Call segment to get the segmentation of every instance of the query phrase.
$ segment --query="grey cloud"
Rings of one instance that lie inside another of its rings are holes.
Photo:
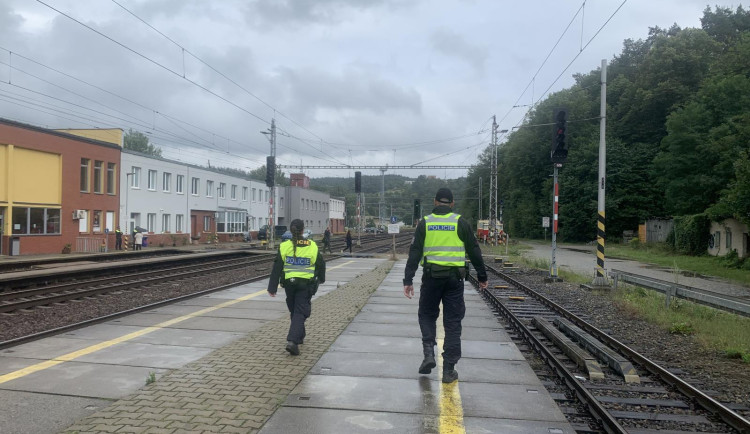
[[[489,53],[488,48],[468,43],[464,37],[450,30],[444,29],[438,29],[431,36],[431,41],[434,48],[445,55],[457,58],[472,66],[478,72],[482,72]]]
[[[351,110],[363,112],[382,113],[394,110],[402,110],[414,113],[420,113],[422,108],[421,96],[416,90],[402,87],[361,70],[351,69],[338,76],[328,74],[320,70],[283,69],[280,78],[288,87],[295,104],[303,105],[312,110],[317,108],[338,110],[340,111]]]
[[[255,24],[260,25],[286,24],[290,22],[302,23],[306,22],[319,23],[336,23],[342,21],[346,12],[352,10],[362,10],[376,8],[383,6],[397,7],[414,3],[412,0],[290,0],[256,0],[247,6],[247,20]]]

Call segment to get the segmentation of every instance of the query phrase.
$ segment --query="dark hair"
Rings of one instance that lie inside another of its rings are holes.
[[[304,229],[304,222],[300,219],[294,219],[290,224],[290,230],[292,234],[293,252],[293,256],[296,257],[296,247],[298,240],[302,239],[302,233]]]

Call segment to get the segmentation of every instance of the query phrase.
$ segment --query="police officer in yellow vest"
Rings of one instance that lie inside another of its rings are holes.
[[[440,188],[436,193],[433,212],[418,223],[410,249],[403,282],[405,296],[410,299],[414,296],[413,278],[421,261],[423,268],[422,283],[420,289],[418,317],[422,336],[424,359],[419,368],[419,374],[429,374],[436,365],[434,350],[436,343],[436,322],[440,312],[440,302],[443,306],[443,322],[445,333],[443,352],[443,364],[442,383],[450,383],[459,379],[455,366],[461,356],[461,323],[465,313],[464,296],[465,258],[467,254],[477,273],[477,278],[482,289],[487,288],[487,276],[480,248],[469,223],[458,214],[452,213],[452,208],[454,204],[452,192],[447,188]]]
[[[304,239],[302,235],[304,228],[303,220],[295,219],[290,223],[291,239],[282,242],[279,249],[279,254],[274,263],[267,290],[270,296],[275,297],[280,280],[286,292],[286,303],[290,312],[291,322],[287,338],[286,351],[293,355],[299,355],[299,344],[302,344],[306,334],[305,327],[305,320],[311,315],[311,299],[317,290],[318,285],[325,282],[325,263],[315,242],[310,239]]]

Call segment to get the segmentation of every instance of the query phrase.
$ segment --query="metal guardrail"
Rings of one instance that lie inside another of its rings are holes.
[[[750,317],[750,300],[746,300],[701,289],[649,277],[634,274],[618,270],[611,270],[610,275],[614,280],[614,286],[616,290],[619,281],[658,291],[666,295],[666,304],[668,308],[671,301],[671,297],[677,297],[715,308],[732,312],[744,316]]]
[[[75,252],[81,252],[90,253],[103,252],[106,250],[106,246],[104,238],[76,237],[76,245]]]

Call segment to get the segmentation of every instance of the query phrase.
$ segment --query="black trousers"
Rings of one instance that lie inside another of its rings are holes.
[[[305,322],[311,313],[311,300],[313,293],[313,286],[309,281],[300,279],[293,282],[289,281],[285,282],[286,302],[290,315],[291,323],[287,337],[287,341],[293,342],[297,344],[301,344],[306,336]]]
[[[443,306],[443,321],[445,336],[442,356],[445,363],[456,364],[461,357],[461,344],[462,320],[465,315],[465,306],[463,294],[464,288],[464,281],[457,275],[445,278],[432,278],[427,270],[422,277],[422,283],[420,291],[418,318],[424,344],[436,345],[436,322],[440,312],[440,302]]]
[[[116,241],[115,248],[117,250],[122,250],[122,237],[116,237]]]

